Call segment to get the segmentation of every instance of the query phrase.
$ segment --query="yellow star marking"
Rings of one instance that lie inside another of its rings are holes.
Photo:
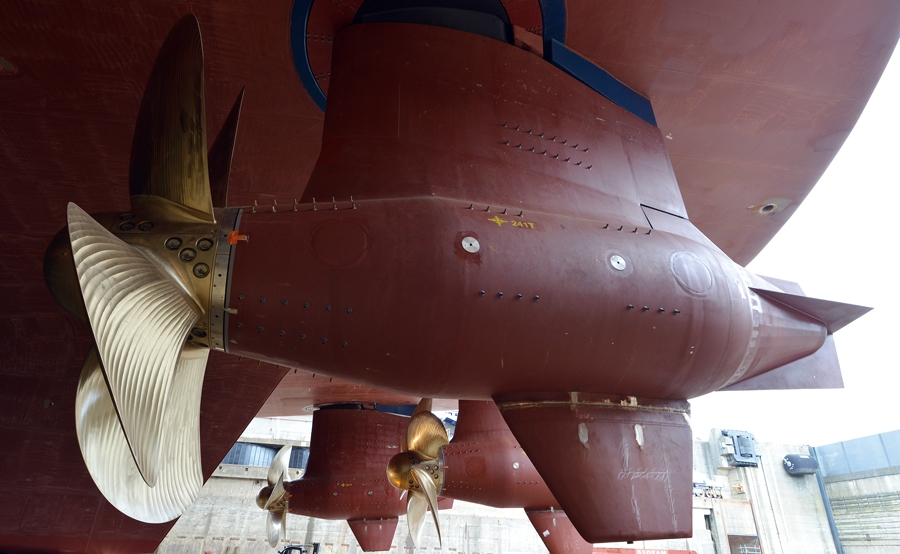
[[[487,220],[493,222],[497,224],[498,226],[502,226],[502,224],[507,222],[507,220],[500,219],[496,214],[493,218]]]

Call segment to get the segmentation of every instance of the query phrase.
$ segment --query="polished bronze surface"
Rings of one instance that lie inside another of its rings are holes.
[[[69,205],[68,224],[74,259],[82,292],[113,403],[138,469],[149,487],[155,487],[159,472],[162,453],[169,445],[163,443],[162,436],[171,416],[169,402],[184,341],[197,318],[196,307],[186,301],[176,285],[136,249],[115,237],[74,204]]]
[[[209,350],[213,260],[218,236],[211,205],[203,206],[202,197],[209,198],[202,82],[202,50],[196,18],[188,16],[175,26],[161,51],[149,83],[136,127],[132,159],[132,212],[106,219],[105,227],[70,202],[67,217],[72,256],[80,290],[97,346],[85,363],[78,395],[76,422],[83,456],[95,483],[111,503],[133,518],[150,523],[167,521],[181,514],[197,495],[202,484],[199,450],[200,391]],[[50,271],[48,286],[68,303],[63,270]],[[66,265],[57,245],[45,255],[51,268]],[[135,467],[143,483],[121,477],[129,472]],[[132,460],[123,460],[123,452],[130,453]],[[224,141],[233,144],[233,134]]]
[[[161,48],[146,88],[135,128],[129,175],[131,197],[157,196],[188,208],[198,220],[214,222],[207,166],[206,117],[203,66],[203,52],[197,19],[192,14],[182,18],[169,34]]]
[[[411,536],[415,544],[420,544],[426,513],[430,509],[440,542],[440,526],[438,516],[438,496],[443,486],[444,479],[443,460],[440,449],[449,442],[447,432],[442,423],[434,414],[428,411],[433,404],[430,398],[422,398],[408,424],[404,441],[403,450],[391,458],[386,469],[388,481],[395,487],[407,492],[407,520]]]
[[[212,205],[217,208],[227,208],[227,192],[230,176],[235,142],[237,137],[239,119],[245,91],[242,89],[208,153],[209,180]]]
[[[157,429],[153,427],[153,422],[140,419],[131,420],[135,425],[131,437],[124,431],[103,372],[96,347],[92,349],[85,360],[76,394],[75,419],[78,441],[85,464],[98,488],[112,505],[131,518],[148,523],[164,523],[181,515],[195,500],[204,482],[200,459],[200,401],[208,350],[187,345],[180,355],[171,382],[171,392],[162,398],[166,401],[163,425]],[[150,460],[145,472],[152,471],[155,478],[152,486],[148,485],[135,462],[139,455],[148,464],[145,452],[154,449],[161,453],[160,458]],[[149,397],[143,405],[159,413],[161,406],[153,405],[149,387],[141,387],[134,390],[135,395]],[[157,442],[148,445],[151,438]]]
[[[261,509],[266,510],[266,535],[270,546],[276,547],[279,541],[285,535],[285,520],[289,507],[289,495],[285,487],[288,476],[290,456],[292,448],[289,444],[281,448],[273,459],[267,473],[267,486],[260,490],[256,499],[257,504]]]

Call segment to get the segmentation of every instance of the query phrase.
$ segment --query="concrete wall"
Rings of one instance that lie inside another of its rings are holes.
[[[199,498],[175,525],[156,552],[170,554],[249,554],[274,552],[265,539],[266,514],[256,506],[254,499],[258,490],[266,484],[266,468],[222,465],[204,487]],[[502,510],[456,501],[452,510],[440,512],[444,552],[459,553],[499,554],[503,553],[518,554],[546,552],[542,542],[522,510]],[[346,521],[330,521],[291,515],[287,519],[286,539],[279,548],[291,542],[302,544],[320,542],[320,554],[356,554],[362,552]],[[405,518],[401,516],[390,552],[413,552],[415,548],[410,539]],[[438,541],[434,526],[427,523],[420,552],[438,552]]]
[[[900,552],[900,468],[895,474],[879,475],[853,474],[825,478],[825,485],[831,504],[842,547],[845,554],[884,554]]]
[[[699,554],[739,554],[729,547],[729,537],[759,537],[759,552],[767,554],[836,554],[824,506],[815,476],[790,476],[782,467],[782,459],[788,453],[809,454],[809,447],[802,445],[784,445],[756,442],[757,452],[760,456],[760,466],[731,468],[720,454],[721,431],[713,429],[709,441],[694,441],[694,463],[695,479],[701,476],[720,487],[695,488],[693,538],[688,540],[648,541],[627,545],[623,543],[616,545],[629,548],[694,550]]]
[[[747,537],[760,536],[760,552],[767,554],[832,554],[835,550],[815,476],[793,477],[782,469],[781,461],[786,453],[809,453],[805,446],[756,443],[762,462],[758,468],[730,468],[720,455],[719,434],[714,430],[710,441],[694,441],[694,479],[706,480],[706,485],[696,488],[693,503],[693,537],[689,539],[601,545],[605,547],[620,547],[627,553],[636,549],[659,550],[692,550],[700,554],[739,554],[728,545]],[[265,513],[256,506],[254,499],[257,492],[265,483],[266,468],[222,465],[204,487],[198,500],[176,524],[158,550],[162,553],[254,554],[272,551],[265,539]],[[457,501],[452,510],[441,512],[443,551],[455,554],[544,553],[546,549],[522,510],[500,510]],[[361,551],[346,522],[320,520],[290,515],[287,519],[287,538],[296,543],[319,542],[321,554],[354,554]],[[261,422],[254,425],[250,434],[254,442],[274,440],[278,437],[303,445],[303,432],[284,429],[287,424],[282,420],[276,423]],[[410,553],[415,550],[409,538],[405,518],[401,517],[390,552]],[[423,547],[419,552],[439,550],[434,526],[427,522]],[[856,488],[851,493],[858,496],[867,485],[839,485]]]

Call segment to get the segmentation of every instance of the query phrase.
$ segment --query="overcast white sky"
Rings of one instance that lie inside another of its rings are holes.
[[[798,282],[809,296],[875,307],[873,311],[834,334],[846,388],[837,390],[742,392],[718,392],[691,401],[694,436],[707,439],[711,427],[742,429],[753,433],[760,441],[820,445],[900,429],[900,279],[900,228],[900,55],[895,54],[854,130],[818,184],[789,221],[748,268],[756,273]]]

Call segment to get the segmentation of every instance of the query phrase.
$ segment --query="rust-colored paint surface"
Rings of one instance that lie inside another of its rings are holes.
[[[452,441],[441,449],[446,470],[442,496],[501,508],[550,509],[559,509],[559,504],[553,497],[542,478],[507,426],[493,401],[460,401],[457,425]]]
[[[574,554],[590,554],[595,552],[593,545],[582,538],[564,512],[545,510],[527,510],[526,515],[540,536],[546,547],[551,554],[569,553]]]
[[[581,536],[593,543],[690,537],[692,528],[692,496],[691,492],[692,450],[690,427],[686,416],[687,401],[663,402],[627,397],[588,395],[555,395],[546,393],[528,395],[525,402],[520,395],[515,402],[498,401],[503,417],[542,475]]]
[[[347,522],[361,548],[365,552],[373,552],[390,550],[398,521],[397,517],[392,518],[370,519],[351,520]]]
[[[289,509],[291,513],[326,519],[363,520],[376,520],[395,517],[405,513],[405,502],[387,480],[385,471],[390,458],[398,452],[410,418],[392,414],[363,409],[334,409],[318,410],[314,413],[308,465],[301,479],[290,482],[287,488],[289,495]],[[370,528],[374,540],[382,534]]]
[[[299,199],[319,154],[324,116],[308,97],[295,73],[288,40],[291,1],[249,3],[242,0],[185,2],[149,1],[124,7],[119,1],[11,1],[0,3],[0,193],[2,292],[0,366],[0,439],[10,452],[0,463],[0,492],[8,501],[0,509],[0,545],[12,551],[151,551],[169,527],[141,525],[117,514],[98,494],[80,460],[72,422],[74,386],[90,341],[87,326],[64,314],[46,291],[40,270],[45,246],[64,223],[65,203],[72,200],[90,212],[127,208],[127,172],[134,121],[153,60],[168,30],[181,15],[193,11],[201,23],[205,57],[209,135],[217,133],[242,86],[247,90],[235,152],[229,199],[234,206]],[[890,1],[818,3],[814,6],[774,2],[713,4],[605,2],[601,10],[592,2],[568,0],[567,44],[652,99],[671,159],[691,220],[739,262],[748,262],[776,232],[809,191],[855,123],[897,40],[900,6]],[[204,394],[203,433],[212,428],[215,446],[203,446],[205,472],[218,463],[250,415],[248,385],[262,398],[285,369],[213,354],[206,383],[212,392]],[[268,415],[318,402],[383,398],[369,389],[317,377],[292,378],[288,394],[275,395]],[[760,213],[772,198],[790,200],[770,212]],[[312,400],[299,393],[306,379],[313,379]],[[226,418],[219,413],[229,402],[238,407]]]
[[[251,239],[236,246],[230,284],[227,352],[396,391],[440,398],[486,398],[518,391],[574,391],[675,399],[691,398],[814,353],[825,342],[825,325],[796,311],[764,301],[749,289],[752,277],[693,230],[651,228],[643,209],[676,210],[677,185],[658,131],[533,55],[512,46],[460,32],[414,25],[373,24],[349,27],[337,38],[335,64],[341,77],[333,79],[322,152],[307,189],[298,204],[273,204],[242,211],[240,231]],[[432,78],[435,59],[443,69],[439,78]],[[477,240],[479,248],[466,250],[463,242]],[[637,184],[652,179],[651,192]]]

